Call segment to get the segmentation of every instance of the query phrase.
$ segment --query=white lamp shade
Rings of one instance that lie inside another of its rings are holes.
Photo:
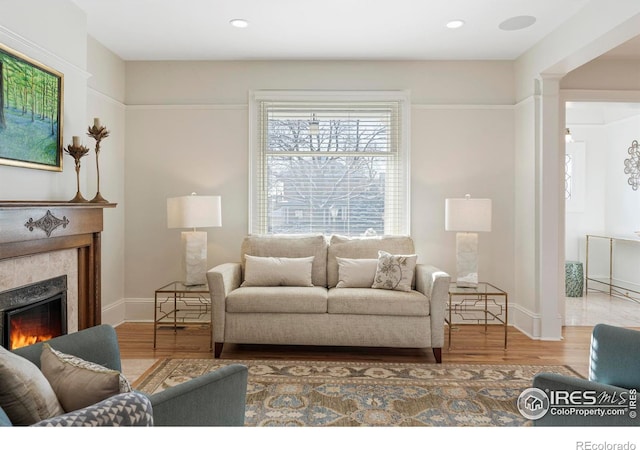
[[[473,232],[487,232],[491,231],[492,221],[492,203],[491,199],[472,199],[467,194],[466,198],[445,199],[445,229],[448,231]]]
[[[187,228],[210,227],[218,227],[222,226],[221,219],[221,196],[205,196],[191,195],[187,196],[176,197],[167,199],[167,224],[168,228]]]

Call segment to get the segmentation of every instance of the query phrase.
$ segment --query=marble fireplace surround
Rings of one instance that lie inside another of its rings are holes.
[[[80,330],[101,323],[101,233],[103,229],[103,209],[117,206],[111,203],[80,203],[33,201],[0,201],[0,292],[61,275],[67,275],[67,332]]]

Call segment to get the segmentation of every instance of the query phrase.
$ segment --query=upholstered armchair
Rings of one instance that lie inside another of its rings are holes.
[[[635,399],[636,392],[640,390],[640,331],[603,324],[597,324],[592,331],[590,355],[589,375],[587,380],[550,373],[539,373],[534,377],[533,386],[546,392],[571,391],[590,391],[592,397],[600,398],[604,396],[616,404],[626,404],[628,408],[624,415],[580,415],[576,414],[554,415],[549,412],[532,423],[537,426],[640,426],[640,419],[636,415],[640,406]]]
[[[227,366],[152,395],[147,395],[135,391],[116,395],[82,410],[74,411],[45,420],[34,425],[49,426],[77,425],[82,426],[144,425],[167,426],[243,426],[244,420],[248,371],[245,366],[236,364]],[[77,332],[61,336],[47,341],[51,348],[59,351],[105,367],[112,370],[121,371],[120,351],[115,329],[108,325],[100,325]],[[27,359],[41,369],[41,358],[44,342],[13,350],[13,353]],[[139,418],[119,417],[117,423],[107,419],[113,409],[123,409],[123,406],[133,411]],[[4,410],[0,409],[0,425],[12,425]]]

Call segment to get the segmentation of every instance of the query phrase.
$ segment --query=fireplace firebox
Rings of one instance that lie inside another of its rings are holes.
[[[67,333],[66,301],[67,293],[67,276],[62,276],[53,278],[13,289],[0,293],[0,344],[9,350],[50,339]]]

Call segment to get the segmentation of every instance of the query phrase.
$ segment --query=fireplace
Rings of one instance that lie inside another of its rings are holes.
[[[69,332],[84,329],[101,323],[101,234],[103,230],[103,209],[116,207],[115,203],[72,203],[60,201],[0,201],[0,292],[30,283],[24,276],[32,273],[34,280],[44,279],[64,274],[64,272],[50,273],[51,264],[47,263],[43,271],[41,266],[25,269],[23,259],[46,259],[49,254],[74,253],[74,273],[70,274],[69,281],[72,285],[69,289],[68,320],[66,324]],[[57,261],[52,264],[61,269],[61,264]],[[3,265],[8,268],[4,274],[1,269]],[[41,276],[41,272],[45,272],[46,276]]]
[[[13,349],[50,339],[67,333],[67,317],[66,313],[67,287],[67,277],[63,275],[10,290],[0,293],[0,344],[6,348]]]

